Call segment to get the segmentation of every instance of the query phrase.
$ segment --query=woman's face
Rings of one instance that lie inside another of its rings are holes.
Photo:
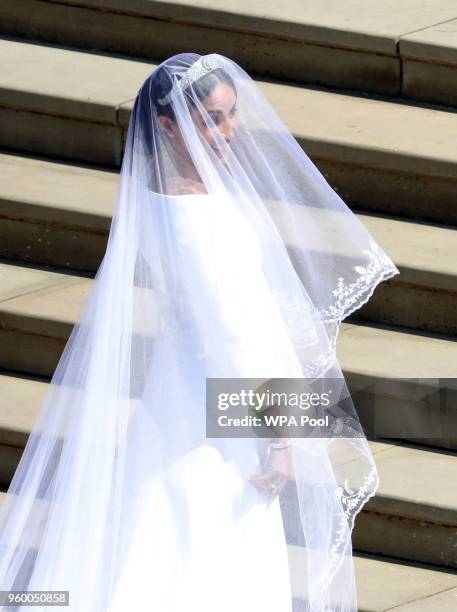
[[[203,104],[215,125],[215,129],[211,129],[206,123],[200,112],[196,109],[193,109],[192,114],[196,125],[202,135],[215,152],[218,159],[223,159],[224,155],[224,149],[220,150],[216,143],[214,135],[214,131],[219,130],[228,146],[235,136],[235,131],[238,121],[236,102],[236,96],[232,88],[226,83],[219,83],[208,96],[204,99]]]
[[[212,91],[202,102],[202,103],[215,125],[213,129],[208,126],[198,109],[193,108],[191,112],[194,122],[201,135],[213,149],[218,159],[223,160],[227,151],[223,149],[219,149],[216,143],[215,132],[219,131],[228,146],[235,136],[235,131],[238,121],[236,103],[236,96],[234,90],[226,83],[220,82]],[[167,117],[162,116],[160,119],[168,134],[172,136],[172,144],[181,154],[190,160],[190,156],[178,125],[174,121]]]

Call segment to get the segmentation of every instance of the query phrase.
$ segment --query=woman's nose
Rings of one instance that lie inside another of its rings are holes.
[[[227,142],[231,141],[233,139],[235,131],[234,126],[234,122],[229,118],[227,119],[226,119],[221,127],[221,131],[223,134]]]

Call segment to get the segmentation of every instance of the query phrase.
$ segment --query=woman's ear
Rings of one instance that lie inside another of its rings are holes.
[[[158,117],[158,119],[160,123],[162,128],[165,132],[170,138],[174,138],[175,135],[173,131],[173,123],[171,119],[168,117],[163,115]]]

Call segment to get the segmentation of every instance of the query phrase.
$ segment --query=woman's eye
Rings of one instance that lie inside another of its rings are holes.
[[[214,114],[216,115],[211,115],[210,114],[211,118],[216,126],[220,124],[223,121],[224,117],[219,114]],[[239,109],[236,107],[229,112],[229,117],[233,117],[237,111]]]
[[[220,123],[220,119],[219,115],[211,115],[210,113],[210,117],[212,121],[213,121],[215,125],[218,125]],[[209,126],[210,125],[206,126],[209,127]]]

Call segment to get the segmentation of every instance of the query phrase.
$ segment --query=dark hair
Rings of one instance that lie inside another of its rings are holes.
[[[171,90],[172,82],[167,64],[158,67],[146,80],[138,93],[133,106],[131,121],[135,123],[137,113],[140,113],[138,118],[143,136],[147,154],[153,154],[153,141],[151,107],[151,103],[155,105],[158,110],[159,115],[163,115],[176,120],[171,104],[159,105],[158,100],[166,95]],[[223,68],[216,68],[193,82],[192,89],[199,100],[203,101],[214,89],[220,83],[227,83],[236,94],[236,86],[231,76]],[[186,95],[187,89],[183,89],[190,109],[196,106],[191,95]]]
[[[172,84],[171,78],[166,66],[161,66],[152,74],[151,93],[151,100],[156,106],[158,110],[158,114],[167,116],[174,120],[176,119],[170,103],[162,105],[158,103],[158,99],[162,98],[170,91]],[[230,75],[222,68],[216,68],[194,81],[192,85],[192,89],[199,101],[203,101],[215,88],[220,83],[225,83],[229,85],[236,94],[236,89],[234,81]],[[195,107],[194,97],[188,93],[188,89],[184,89],[184,94],[188,102],[189,109]]]

